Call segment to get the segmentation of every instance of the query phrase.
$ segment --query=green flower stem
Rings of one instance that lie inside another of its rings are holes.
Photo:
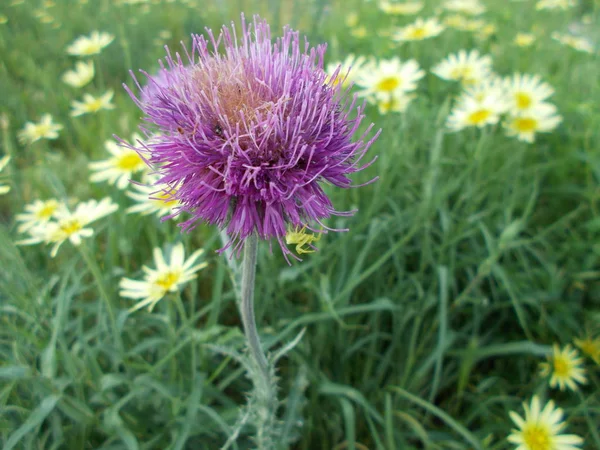
[[[264,380],[269,380],[269,375],[268,362],[262,348],[258,334],[255,320],[254,305],[254,291],[256,268],[258,241],[258,237],[255,233],[247,238],[244,247],[244,255],[242,265],[241,298],[240,310],[245,334],[247,339],[250,353],[260,370]]]
[[[106,289],[101,273],[100,269],[95,259],[90,254],[84,243],[77,246],[81,254],[94,278],[100,292],[101,297],[104,301],[108,313],[112,331],[115,344],[119,350],[122,350],[122,341],[117,326],[115,314],[112,305],[111,299]]]
[[[255,233],[246,239],[242,264],[241,284],[240,289],[241,296],[240,311],[251,360],[248,374],[254,385],[254,391],[250,403],[256,428],[256,436],[255,440],[258,448],[262,450],[269,450],[277,448],[276,440],[278,435],[277,424],[277,393],[276,379],[273,368],[267,359],[261,345],[256,326],[254,308],[254,291],[258,242],[258,237]]]

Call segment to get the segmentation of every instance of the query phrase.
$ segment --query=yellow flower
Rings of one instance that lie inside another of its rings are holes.
[[[517,33],[515,37],[513,42],[518,46],[521,47],[528,47],[532,45],[535,41],[536,38],[534,34],[530,33]]]
[[[99,202],[94,200],[81,203],[76,206],[75,210],[71,212],[65,205],[61,205],[54,214],[54,219],[38,225],[28,230],[31,237],[16,243],[20,245],[28,245],[40,243],[53,244],[53,247],[50,253],[51,257],[55,257],[60,246],[68,239],[75,246],[81,245],[82,239],[93,235],[93,229],[88,227],[89,224],[117,210],[118,206],[109,198],[105,198]]]
[[[186,261],[184,248],[182,242],[174,245],[166,260],[160,248],[154,248],[153,253],[156,269],[152,269],[146,266],[143,267],[144,275],[144,281],[122,278],[119,284],[121,289],[120,294],[124,298],[142,299],[129,310],[134,311],[147,306],[148,311],[152,311],[156,304],[169,292],[177,292],[182,285],[196,278],[196,272],[207,266],[206,262],[195,264],[204,252],[202,249],[195,251]]]
[[[561,391],[567,388],[574,391],[578,389],[577,383],[584,384],[588,381],[585,376],[585,370],[582,366],[584,362],[583,358],[579,357],[579,353],[568,344],[561,350],[558,344],[553,344],[553,355],[548,357],[548,362],[540,364],[541,372],[542,376],[552,375],[549,382],[550,387],[555,388],[558,386]]]
[[[81,36],[74,41],[67,49],[68,54],[76,56],[88,56],[100,53],[102,49],[109,45],[114,40],[114,36],[108,33],[104,32],[93,31],[89,37]]]
[[[358,27],[352,28],[350,32],[352,36],[361,39],[367,36],[368,35],[368,31],[366,27],[364,26],[360,26]]]
[[[58,132],[63,129],[62,125],[53,123],[52,115],[48,114],[43,114],[39,123],[27,122],[22,130],[18,134],[19,141],[23,144],[31,144],[41,139],[57,139],[59,134]]]
[[[588,337],[581,339],[575,339],[574,342],[577,347],[585,354],[588,356],[598,364],[600,365],[600,337],[592,338]]]
[[[423,40],[429,38],[439,35],[445,28],[436,18],[432,18],[426,19],[418,18],[415,22],[404,27],[398,29],[396,33],[393,35],[392,39],[398,42]]]
[[[525,418],[523,418],[513,411],[509,412],[510,417],[519,429],[513,429],[507,440],[517,446],[515,450],[578,450],[578,447],[583,443],[583,439],[577,435],[560,433],[567,426],[563,419],[563,410],[555,407],[553,401],[549,401],[542,410],[539,398],[535,395],[531,401],[531,405],[523,404],[525,412]]]
[[[10,160],[11,159],[9,155],[5,155],[4,157],[0,158],[0,173],[5,168]],[[10,190],[10,186],[6,185],[0,184],[0,195],[7,194]]]
[[[79,88],[84,86],[90,82],[93,78],[95,74],[94,65],[92,60],[85,62],[80,61],[76,63],[75,70],[70,70],[64,73],[62,79],[65,83],[73,87]]]
[[[89,94],[84,94],[83,101],[81,102],[77,101],[73,101],[71,105],[73,109],[71,113],[72,117],[80,116],[87,113],[95,113],[102,109],[110,110],[115,108],[111,101],[114,94],[113,91],[108,91],[103,95],[96,98]]]
[[[310,234],[306,232],[306,226],[302,227],[303,228],[297,227],[288,231],[286,235],[286,244],[291,245],[296,245],[296,252],[299,254],[309,253],[313,253],[316,249],[312,244],[319,241],[321,237],[321,233],[314,234]]]
[[[136,151],[130,148],[118,145],[115,141],[105,141],[105,147],[112,156],[106,160],[91,162],[88,167],[95,172],[90,176],[90,181],[95,182],[106,182],[112,185],[116,185],[118,189],[124,190],[128,185],[133,174],[143,170],[147,167],[144,161]],[[139,135],[134,134],[132,137],[132,142],[136,142],[141,139]]]

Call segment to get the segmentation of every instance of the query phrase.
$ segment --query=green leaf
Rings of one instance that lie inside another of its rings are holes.
[[[10,450],[28,433],[41,424],[55,407],[61,396],[52,395],[45,398],[37,408],[32,412],[24,423],[15,431],[9,437],[5,445],[4,450]]]

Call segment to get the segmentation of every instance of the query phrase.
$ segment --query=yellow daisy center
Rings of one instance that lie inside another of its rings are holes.
[[[35,213],[36,218],[41,220],[50,218],[57,208],[57,204],[45,204],[40,210]]]
[[[418,27],[411,30],[408,35],[410,37],[414,39],[422,39],[427,36],[427,32],[425,28],[421,27]]]
[[[548,428],[538,424],[530,424],[522,432],[524,442],[528,450],[552,450],[553,447],[551,434]]]
[[[533,102],[533,101],[530,95],[526,93],[522,92],[519,92],[515,94],[515,98],[517,106],[520,109],[526,109],[530,107]]]
[[[491,111],[487,109],[480,109],[470,114],[467,119],[467,122],[472,125],[476,125],[485,123],[488,118],[492,115]]]
[[[83,55],[90,55],[98,53],[102,48],[98,43],[94,42],[87,42],[80,52]]]
[[[454,68],[451,72],[451,77],[454,79],[463,79],[461,80],[469,79],[472,75],[472,68],[467,66],[461,66]]]
[[[387,77],[380,81],[377,85],[377,90],[380,91],[391,92],[398,88],[400,85],[400,79],[397,77]]]
[[[593,357],[596,355],[600,355],[600,340],[593,340],[590,338],[586,338],[588,339],[582,340],[577,342],[578,347],[582,350],[582,352]]]
[[[536,130],[537,128],[537,122],[535,119],[529,118],[519,118],[515,120],[514,125],[516,129],[520,132],[532,132]]]
[[[32,134],[35,136],[41,137],[45,137],[51,130],[52,126],[48,124],[38,124],[37,126],[36,124]]]
[[[169,208],[176,205],[178,202],[178,200],[174,198],[175,191],[168,192],[170,193],[164,192],[157,193],[152,196],[152,201],[160,207],[163,208]]]
[[[155,284],[165,291],[169,290],[179,281],[180,277],[180,271],[168,271],[157,279],[155,282]]]
[[[133,171],[137,169],[143,161],[141,159],[137,153],[133,152],[129,152],[117,158],[116,165],[118,168],[124,171]]]
[[[60,230],[64,233],[69,236],[74,234],[79,231],[83,228],[83,226],[79,220],[75,219],[70,219],[63,222],[59,225]]]
[[[86,104],[86,107],[88,111],[95,112],[99,110],[103,107],[103,102],[101,98],[99,98],[91,101]]]
[[[553,369],[556,376],[560,378],[569,378],[571,371],[571,365],[568,359],[561,356],[556,355],[553,359]]]

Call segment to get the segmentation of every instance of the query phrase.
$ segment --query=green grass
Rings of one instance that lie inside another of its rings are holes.
[[[147,5],[119,5],[109,0],[59,1],[47,11],[56,19],[47,25],[34,16],[42,2],[27,1],[15,7],[7,0],[0,7],[8,22],[0,25],[1,154],[13,155],[5,174],[13,190],[0,199],[0,438],[4,449],[217,449],[228,439],[251,385],[233,358],[214,351],[214,345],[242,350],[244,345],[227,263],[215,250],[220,246],[218,231],[205,225],[181,235],[174,223],[123,213],[132,201],[111,186],[89,183],[87,162],[105,158],[104,142],[114,134],[128,136],[137,128],[140,114],[122,88],[130,69],[152,70],[165,52],[155,40],[162,29],[174,36],[163,43],[175,48],[192,33],[238,19],[240,12],[265,14],[274,27],[288,23],[308,34],[311,42],[329,41],[328,62],[352,53],[378,57],[415,58],[426,71],[452,51],[474,47],[493,56],[495,71],[504,76],[518,71],[539,74],[557,90],[552,99],[564,119],[558,129],[529,145],[504,136],[501,127],[447,134],[442,127],[457,89],[429,73],[420,83],[416,99],[405,114],[380,116],[372,106],[368,118],[384,131],[370,152],[380,160],[354,179],[358,184],[379,175],[379,182],[360,189],[330,191],[337,209],[359,208],[357,215],[328,222],[335,227],[350,227],[349,233],[329,233],[319,241],[319,251],[288,267],[279,251],[261,245],[257,278],[257,319],[264,344],[275,351],[306,327],[302,341],[278,366],[283,423],[295,449],[509,449],[510,410],[522,413],[521,404],[536,393],[565,409],[569,432],[585,437],[584,449],[600,449],[600,380],[598,366],[586,360],[588,383],[579,393],[553,391],[537,370],[553,343],[567,344],[587,332],[600,333],[599,236],[600,133],[598,56],[577,52],[550,39],[551,31],[563,31],[586,14],[598,25],[598,3],[588,1],[567,12],[535,11],[533,2],[487,2],[486,20],[498,26],[497,34],[481,42],[471,33],[448,30],[440,37],[397,47],[373,33],[362,39],[352,37],[344,17],[354,10],[370,31],[411,20],[386,18],[372,2],[247,2],[152,2]],[[14,215],[35,198],[99,198],[110,195],[122,208],[95,226],[95,236],[79,250],[67,242],[53,260],[46,246],[19,247]],[[132,301],[118,297],[119,278],[139,276],[141,265],[151,263],[153,247],[172,243],[182,238],[188,250],[205,247],[209,266],[181,294],[185,317],[178,312],[173,301],[161,301],[154,312],[127,313]],[[75,62],[64,50],[76,37],[96,29],[113,33],[116,41],[94,58],[97,74],[92,84],[78,91],[62,83],[59,76]],[[64,126],[59,139],[21,146],[16,139],[17,131],[46,112]],[[70,102],[86,92],[98,94],[114,89],[116,109],[76,118],[69,117]],[[520,48],[511,44],[515,33],[535,28],[540,36],[534,47]],[[104,288],[115,311],[119,340],[115,340],[99,284]],[[252,448],[251,429],[244,429],[233,448]],[[440,2],[431,0],[422,15],[430,16]],[[586,28],[597,42],[600,37],[592,24]]]

